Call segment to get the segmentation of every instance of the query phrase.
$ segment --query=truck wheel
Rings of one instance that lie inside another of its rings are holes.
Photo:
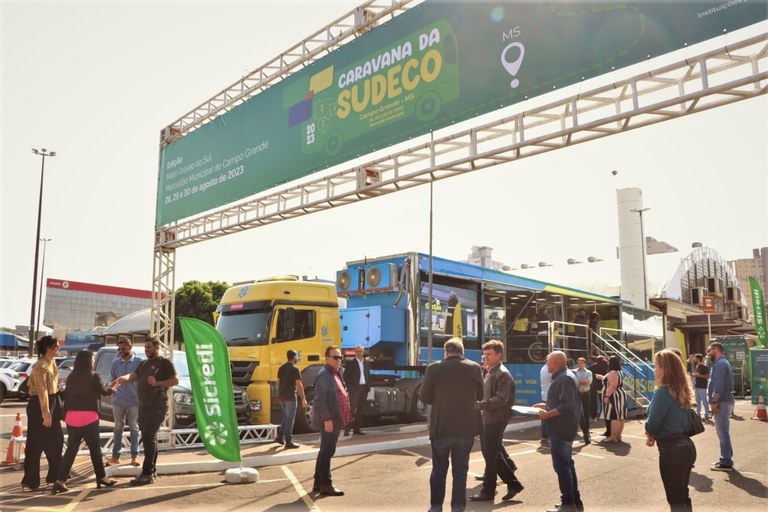
[[[427,420],[427,405],[423,403],[420,397],[420,387],[417,387],[415,391],[414,397],[412,401],[410,417],[410,421],[415,422],[422,422]]]
[[[313,391],[310,389],[305,389],[305,395],[307,399],[308,407],[304,408],[299,407],[294,423],[294,433],[307,433],[314,432],[311,423],[311,419],[313,407]]]

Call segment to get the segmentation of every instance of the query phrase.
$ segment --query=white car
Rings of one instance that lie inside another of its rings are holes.
[[[18,390],[21,383],[21,380],[18,373],[12,370],[7,370],[3,371],[0,371],[0,405],[9,394],[14,396],[18,395]]]

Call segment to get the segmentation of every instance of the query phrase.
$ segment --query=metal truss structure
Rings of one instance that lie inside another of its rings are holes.
[[[153,280],[153,334],[167,347],[173,346],[175,251],[179,247],[373,198],[436,181],[689,115],[768,93],[768,33],[764,33],[718,49],[700,52],[676,63],[654,69],[573,95],[561,97],[543,105],[507,114],[500,113],[498,119],[436,138],[342,170],[303,180],[212,212],[156,228]],[[307,38],[180,118],[161,132],[161,146],[184,135],[314,61],[323,55],[373,28],[387,17],[393,17],[419,2],[415,0],[392,1],[383,6],[370,0]]]
[[[340,46],[363,34],[388,19],[419,3],[419,0],[367,0],[362,4],[306,38],[193,109],[162,130],[161,135],[161,146],[171,142],[240,104],[252,96],[264,90],[305,67]]]

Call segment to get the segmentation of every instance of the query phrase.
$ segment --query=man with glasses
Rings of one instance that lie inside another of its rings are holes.
[[[118,387],[112,399],[112,406],[114,422],[114,433],[112,457],[105,466],[119,465],[121,456],[124,427],[127,422],[129,429],[131,461],[131,466],[139,466],[138,458],[139,450],[139,430],[138,425],[139,403],[137,392],[137,383]],[[132,339],[125,338],[118,341],[117,349],[118,353],[111,366],[110,373],[110,381],[114,381],[119,377],[133,373],[139,366],[141,359],[132,353]]]
[[[732,392],[734,381],[731,365],[724,355],[724,346],[718,342],[712,342],[707,349],[710,360],[714,362],[711,372],[711,376],[708,386],[707,393],[711,412],[714,418],[715,428],[720,444],[720,454],[719,461],[712,466],[711,470],[730,472],[733,468],[733,450],[730,435],[730,417],[734,410],[735,400]]]
[[[325,364],[316,377],[314,403],[312,422],[314,428],[320,431],[320,446],[316,462],[314,477],[313,491],[326,496],[341,496],[345,493],[333,485],[330,468],[331,459],[335,453],[337,443],[341,429],[350,422],[352,418],[348,394],[340,374],[341,363],[343,358],[339,346],[331,345],[325,349]]]

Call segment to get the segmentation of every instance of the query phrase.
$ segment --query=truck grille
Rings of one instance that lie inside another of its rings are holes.
[[[234,361],[230,363],[231,365],[232,379],[233,383],[247,387],[251,380],[252,375],[259,363],[260,362],[248,362]]]

